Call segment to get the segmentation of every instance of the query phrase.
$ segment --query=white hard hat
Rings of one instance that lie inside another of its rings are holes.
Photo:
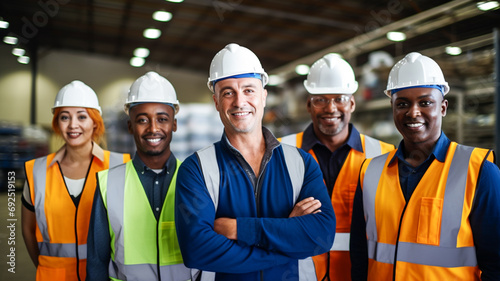
[[[54,105],[52,108],[52,114],[55,108],[62,107],[76,107],[93,108],[98,110],[101,115],[102,113],[101,108],[100,108],[97,96],[93,89],[87,85],[80,81],[76,80],[63,87],[58,93],[55,99]]]
[[[175,90],[172,84],[165,78],[161,76],[156,72],[150,71],[136,80],[132,85],[129,91],[128,96],[125,102],[124,109],[128,115],[130,106],[132,103],[168,103],[173,105],[175,109],[175,113],[178,113],[179,109],[179,102],[177,99]]]
[[[268,82],[268,75],[264,70],[257,56],[252,51],[247,48],[234,43],[232,43],[227,45],[215,55],[211,63],[210,68],[208,82],[207,84],[209,89],[214,92],[213,82],[218,80],[237,75],[253,73],[260,74],[264,87]]]
[[[311,68],[306,80],[304,81],[304,85],[307,91],[311,94],[353,94],[358,88],[358,83],[356,82],[353,70],[349,64],[337,54],[329,53],[314,63]]]
[[[410,87],[425,86],[439,86],[443,87],[442,92],[445,96],[449,91],[449,86],[445,79],[442,71],[438,64],[432,59],[417,52],[413,52],[408,54],[402,59],[394,65],[389,74],[387,88],[384,92],[389,97],[391,97],[391,91],[393,90]]]

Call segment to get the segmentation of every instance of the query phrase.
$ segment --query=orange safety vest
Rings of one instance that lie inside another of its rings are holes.
[[[358,181],[358,177],[361,166],[363,162],[366,158],[371,158],[395,149],[392,144],[385,143],[365,135],[360,134],[361,141],[364,152],[360,152],[354,149],[351,149],[337,177],[332,194],[331,199],[337,222],[335,239],[330,252],[312,257],[316,274],[317,280],[323,280],[328,274],[329,280],[338,281],[351,280],[349,246],[353,201]],[[303,132],[283,137],[281,141],[301,148],[303,141]],[[319,163],[314,151],[311,148],[308,152],[313,156],[315,160]],[[299,271],[306,270],[303,266]]]
[[[360,174],[360,181],[363,192],[363,201],[368,247],[368,280],[403,280],[407,281],[428,280],[480,280],[480,272],[477,263],[472,231],[468,218],[472,208],[478,178],[483,162],[487,159],[493,162],[493,155],[489,150],[465,146],[452,142],[449,146],[445,162],[434,160],[429,167],[415,189],[410,200],[406,202],[400,186],[397,162],[388,165],[396,151],[365,161]]]
[[[38,281],[42,280],[57,281],[77,280],[84,281],[86,276],[87,238],[89,224],[93,200],[96,187],[96,173],[127,161],[131,158],[128,154],[121,154],[108,151],[104,151],[104,162],[100,161],[97,157],[93,157],[83,188],[78,206],[75,205],[69,194],[58,162],[48,167],[57,153],[25,162],[26,177],[30,188],[30,196],[35,209],[36,219],[36,236],[40,253],[38,260],[36,279]]]

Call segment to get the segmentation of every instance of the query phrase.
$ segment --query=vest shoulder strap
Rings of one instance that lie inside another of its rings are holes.
[[[216,211],[218,207],[219,192],[220,174],[216,156],[215,147],[213,144],[209,146],[196,152],[198,157],[207,189],[210,195]]]
[[[216,211],[217,209],[219,196],[220,174],[216,155],[215,146],[211,145],[196,152],[199,160],[206,186],[214,205]],[[305,172],[305,166],[304,161],[297,148],[286,144],[282,144],[285,160],[287,168],[293,188],[293,204],[295,205],[301,190]]]
[[[124,163],[124,155],[121,153],[114,152],[110,152],[109,161],[109,168],[114,167],[123,163]]]
[[[364,146],[365,154],[365,158],[372,158],[376,156],[381,155],[382,151],[381,150],[381,146],[379,141],[378,140],[366,135],[364,135],[365,141],[365,148]]]
[[[304,178],[305,172],[305,164],[303,159],[298,150],[295,146],[288,145],[286,144],[282,144],[284,155],[285,161],[291,182],[292,182],[293,192],[293,205],[295,205],[300,193],[302,186]]]
[[[287,144],[289,145],[296,146],[297,144],[296,138],[296,134],[293,134],[285,136],[280,139],[279,139],[281,143]]]

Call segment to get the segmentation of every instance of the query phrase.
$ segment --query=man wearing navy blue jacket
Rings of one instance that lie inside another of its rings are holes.
[[[280,144],[270,131],[261,125],[267,93],[264,87],[269,79],[255,54],[247,48],[234,44],[229,44],[214,57],[210,68],[209,87],[213,93],[213,99],[225,128],[221,141],[188,157],[179,168],[176,193],[176,226],[180,247],[186,267],[202,269],[201,280],[299,280],[299,260],[311,256],[327,252],[333,243],[335,232],[335,215],[318,165],[311,155],[294,147]],[[303,281],[307,276],[300,276]]]

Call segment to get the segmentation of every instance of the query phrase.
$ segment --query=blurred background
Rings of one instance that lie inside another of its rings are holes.
[[[174,154],[181,160],[200,148],[220,139],[223,129],[206,85],[210,62],[215,54],[226,45],[233,42],[249,48],[259,57],[270,78],[264,124],[278,137],[303,130],[310,122],[305,106],[307,94],[303,84],[311,64],[327,53],[338,53],[352,65],[360,86],[355,95],[357,106],[352,120],[361,132],[398,145],[400,137],[393,124],[389,100],[383,94],[390,68],[407,53],[416,51],[436,59],[452,89],[447,96],[450,105],[443,129],[450,139],[469,145],[498,149],[498,75],[498,56],[500,13],[498,1],[442,0],[339,0],[300,0],[292,1],[270,0],[122,0],[1,0],[0,5],[0,178],[0,191],[7,191],[7,172],[16,171],[15,187],[20,191],[24,182],[23,162],[57,150],[62,142],[53,136],[50,127],[52,116],[50,108],[59,89],[73,80],[81,80],[93,88],[98,95],[106,126],[107,149],[134,154],[135,147],[132,138],[127,132],[123,104],[129,88],[134,80],[151,70],[167,78],[174,86],[181,104],[178,116],[178,128],[171,145]],[[3,249],[0,258],[0,280],[10,280],[21,275],[6,275]],[[21,235],[18,229],[18,250],[25,250]],[[0,246],[5,249],[5,234],[0,234]],[[31,266],[17,268],[32,275]],[[7,204],[0,200],[1,209]]]

